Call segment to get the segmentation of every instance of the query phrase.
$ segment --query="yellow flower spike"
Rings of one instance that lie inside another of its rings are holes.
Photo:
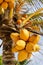
[[[29,38],[29,42],[33,42],[31,43],[36,44],[39,42],[40,38],[40,36],[38,35],[33,35]]]
[[[21,50],[25,48],[26,44],[26,42],[22,40],[18,40],[16,43],[17,46],[16,47],[17,50]]]
[[[23,50],[19,52],[18,57],[18,61],[21,62],[27,59],[27,57],[28,53],[24,50]]]
[[[26,50],[29,54],[30,53],[34,51],[34,45],[30,42],[29,43],[28,42],[26,46]]]
[[[27,41],[29,37],[29,31],[25,29],[21,29],[20,32],[20,38],[24,40],[25,41]]]
[[[43,8],[38,9],[35,13],[34,13],[29,16],[29,17],[24,20],[21,26],[21,27],[25,25],[26,22],[30,20],[33,16],[40,14],[41,11],[43,11]]]
[[[40,50],[40,46],[36,44],[34,47],[34,52],[36,52]]]
[[[17,33],[11,33],[10,36],[14,43],[15,42],[16,43],[19,39],[19,34]]]

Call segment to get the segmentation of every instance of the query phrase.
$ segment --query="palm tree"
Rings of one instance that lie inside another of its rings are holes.
[[[19,12],[24,3],[24,1],[22,2],[19,0],[18,1],[18,2],[16,0],[16,6],[15,4],[14,13],[11,9],[10,12],[10,14],[8,10],[3,13],[5,14],[0,14],[0,39],[2,39],[3,43],[1,45],[3,44],[3,57],[2,55],[3,59],[2,57],[3,63],[3,65],[15,65],[14,60],[15,60],[14,53],[12,51],[12,47],[13,43],[10,37],[10,34],[13,32],[18,32],[19,34],[18,27],[16,24],[16,21],[20,18],[21,14],[20,16]],[[38,34],[43,35],[41,33],[37,32],[34,31],[29,28],[25,28],[32,32]],[[32,4],[33,6],[33,4],[32,0],[27,0]],[[35,16],[33,19],[32,17],[31,20],[34,20],[35,18],[35,22],[36,21]],[[24,27],[28,24],[27,22],[27,24],[22,27]],[[34,23],[33,21],[32,26]],[[34,24],[37,25],[36,23]],[[19,2],[19,4],[17,3]],[[18,7],[18,11],[17,9]],[[36,17],[38,19],[37,16]],[[38,21],[40,20],[36,20]],[[42,0],[40,0],[40,1],[41,1]],[[41,15],[42,15],[42,14],[41,13]],[[42,19],[41,18],[41,20],[42,20]],[[39,24],[40,24],[40,23],[39,22]],[[41,26],[42,28],[42,25]]]
[[[2,57],[3,63],[4,65],[8,65],[6,64],[10,65],[14,65],[14,52],[13,54],[11,50],[12,48],[12,42],[10,38],[10,34],[12,30],[11,31],[9,27],[11,27],[7,25],[12,21],[10,20],[5,18],[5,19],[2,18],[6,16],[5,15],[1,16],[3,15],[0,15],[0,21],[1,19],[0,23],[0,27],[1,25],[0,30],[0,39],[2,39],[3,43],[2,42],[3,46],[3,57],[2,55],[3,59]]]

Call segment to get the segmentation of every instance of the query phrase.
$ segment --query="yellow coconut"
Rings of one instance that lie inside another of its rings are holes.
[[[14,8],[14,3],[13,2],[9,2],[9,7],[10,9]],[[12,1],[13,1],[14,0],[12,0]]]
[[[4,0],[7,2],[11,2],[11,0]]]
[[[0,5],[3,1],[4,0],[0,0]]]
[[[24,50],[23,50],[19,52],[18,57],[18,61],[21,62],[27,59],[27,57],[28,53]]]
[[[36,44],[39,42],[40,38],[40,36],[38,35],[33,35],[29,38],[29,42],[33,42],[31,43]]]
[[[17,24],[21,24],[22,22],[22,20],[20,18],[18,21],[17,19]]]
[[[24,21],[25,19],[25,17],[22,17],[21,20]]]
[[[12,51],[13,52],[18,52],[18,51],[15,46],[14,48],[13,46]]]
[[[16,49],[21,50],[25,48],[26,44],[26,42],[22,40],[18,40],[16,43],[17,47],[16,45]]]
[[[25,47],[26,43],[26,42],[22,40],[18,40],[16,43],[18,46]]]
[[[27,59],[30,59],[32,55],[32,53],[28,53]]]
[[[26,51],[29,52],[29,53],[34,51],[34,45],[30,42],[28,43],[27,43],[26,47]]]
[[[3,9],[7,9],[8,7],[8,3],[7,2],[3,2],[1,5],[1,6]]]
[[[11,33],[10,36],[12,40],[16,43],[19,39],[19,34],[17,33]]]
[[[20,32],[20,38],[24,40],[25,41],[27,41],[29,37],[29,31],[25,29],[21,29]]]
[[[16,46],[16,49],[20,51],[24,49],[24,48],[20,46]]]
[[[35,44],[34,48],[34,52],[36,52],[40,50],[40,46],[37,44]]]
[[[15,0],[4,0],[9,3],[9,2],[13,2],[13,4]]]

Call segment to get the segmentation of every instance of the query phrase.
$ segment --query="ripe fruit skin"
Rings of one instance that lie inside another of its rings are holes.
[[[22,22],[23,21],[19,19],[18,21],[17,19],[17,24],[21,24]]]
[[[16,44],[17,40],[19,40],[19,34],[17,33],[11,33],[10,36],[12,40],[13,40]]]
[[[28,53],[27,59],[30,59],[32,55],[32,53]]]
[[[25,47],[26,44],[25,41],[21,40],[19,40],[15,43],[19,46]]]
[[[18,51],[15,46],[14,48],[13,46],[12,51],[13,52],[18,52]]]
[[[34,45],[30,42],[28,43],[27,43],[26,47],[26,51],[30,53],[34,51]]]
[[[4,0],[0,0],[0,5],[3,1]]]
[[[9,7],[10,9],[14,8],[14,3],[13,2],[9,2]]]
[[[29,37],[29,31],[28,31],[25,29],[21,29],[20,32],[20,38],[24,40],[25,41],[27,41]]]
[[[25,48],[26,42],[22,40],[18,40],[16,43],[16,49],[21,50]]]
[[[4,0],[7,2],[13,2],[14,4],[14,0]]]
[[[23,50],[19,52],[18,57],[18,61],[21,62],[27,59],[27,57],[28,53],[24,50]]]
[[[3,2],[1,5],[1,6],[3,9],[7,9],[8,5],[8,3],[7,2]]]
[[[40,50],[40,46],[37,44],[35,44],[34,48],[34,52],[36,52]]]
[[[23,17],[27,18],[29,16],[26,14],[24,14]]]
[[[20,19],[23,21],[26,19],[23,17]]]
[[[12,0],[5,0],[6,2],[10,2]]]
[[[40,36],[38,35],[33,35],[29,38],[29,42],[32,42],[33,44],[37,44],[40,39]]]
[[[20,46],[17,46],[16,44],[16,49],[19,51],[23,50],[24,48]]]
[[[16,2],[14,1],[16,0],[11,0],[12,3]]]

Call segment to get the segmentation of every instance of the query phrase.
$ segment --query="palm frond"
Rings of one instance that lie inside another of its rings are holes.
[[[39,0],[42,2],[43,4],[43,0]]]

